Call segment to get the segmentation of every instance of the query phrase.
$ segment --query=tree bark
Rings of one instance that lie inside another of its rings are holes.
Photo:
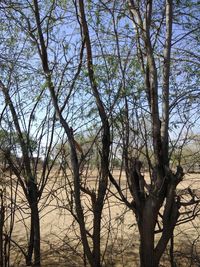
[[[33,252],[34,249],[34,261],[33,266],[39,267],[40,265],[40,224],[38,207],[38,203],[37,198],[38,198],[37,193],[37,187],[33,180],[28,183],[29,198],[31,198],[29,200],[31,212],[31,226],[30,241],[34,243],[33,244],[29,243],[30,249],[30,256]]]
[[[155,257],[154,247],[154,243],[155,233],[154,233],[158,211],[159,210],[158,205],[153,197],[149,197],[146,201],[143,209],[141,212],[141,216],[139,216],[138,226],[140,235],[140,263],[141,267],[156,267],[158,263]]]
[[[172,28],[173,7],[173,1],[171,0],[166,0],[166,38],[164,50],[163,75],[163,84],[162,97],[163,101],[162,108],[162,123],[161,132],[162,140],[163,154],[164,164],[168,166],[169,164],[169,139],[168,135],[169,121],[169,85],[170,71],[171,51]]]
[[[31,218],[30,233],[29,239],[28,250],[26,260],[26,264],[27,266],[31,266],[32,262],[32,258],[34,245],[34,222],[32,212],[31,210]]]
[[[0,266],[4,266],[4,251],[3,232],[4,222],[5,214],[5,210],[3,202],[3,192],[0,192],[0,198],[1,202],[0,211]]]

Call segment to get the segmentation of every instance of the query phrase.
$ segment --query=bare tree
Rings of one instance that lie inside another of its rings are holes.
[[[59,169],[54,178],[65,180],[55,191],[51,191],[48,195],[57,201],[59,208],[68,210],[79,226],[80,236],[77,240],[82,243],[84,264],[97,267],[103,265],[105,253],[102,248],[102,220],[104,213],[105,202],[109,203],[107,193],[113,193],[110,186],[109,179],[118,191],[121,200],[135,214],[140,237],[140,256],[141,266],[157,266],[171,238],[171,261],[173,265],[173,233],[176,225],[196,217],[198,213],[198,200],[192,190],[186,190],[187,202],[182,193],[177,191],[178,184],[182,181],[184,174],[181,164],[182,152],[194,123],[199,121],[199,115],[192,116],[199,107],[197,99],[199,95],[198,88],[188,88],[199,83],[187,81],[182,73],[176,80],[177,73],[185,66],[184,73],[188,73],[186,61],[181,58],[181,50],[186,55],[192,55],[185,49],[178,49],[179,43],[185,46],[187,38],[197,32],[186,23],[187,12],[191,12],[186,4],[186,14],[182,14],[179,8],[185,5],[170,0],[162,1],[86,1],[80,0],[63,2],[55,1],[45,2],[35,0],[31,1],[3,1],[0,5],[0,10],[8,22],[7,29],[9,39],[7,44],[5,32],[1,34],[3,44],[8,51],[3,61],[3,66],[8,72],[2,72],[0,87],[5,101],[1,117],[2,127],[11,135],[16,132],[18,146],[14,145],[15,155],[22,154],[22,162],[13,160],[13,155],[6,150],[2,149],[6,158],[21,186],[31,209],[30,243],[27,254],[27,264],[31,263],[33,252],[35,256],[34,264],[40,267],[40,247],[39,202],[51,171],[53,163],[50,159],[51,151],[56,141],[60,140],[60,146],[54,152],[54,158],[61,154]],[[44,139],[46,140],[45,152],[40,178],[38,175],[39,157]],[[119,183],[114,179],[113,162],[117,158],[121,164]],[[34,163],[34,152],[30,145],[32,136],[39,142],[36,163]],[[34,123],[39,105],[43,106],[41,125]],[[35,93],[26,107],[25,86]],[[95,157],[97,170],[94,175],[88,172]],[[121,182],[122,171],[125,170],[128,192]],[[178,165],[175,171],[172,161],[174,155],[178,155]],[[88,146],[80,143],[79,136],[86,140],[92,136]],[[184,28],[174,14],[178,13],[183,17]],[[65,190],[65,198],[59,198],[56,193]],[[12,36],[15,30],[20,33],[20,38],[16,39]],[[192,68],[198,65],[193,54]],[[178,27],[177,33],[173,32],[173,24]],[[88,180],[93,175],[95,181]],[[189,31],[180,35],[185,29]],[[54,131],[57,125],[58,132]],[[24,81],[20,80],[22,74]],[[187,86],[182,85],[188,82]]]
[[[124,155],[125,168],[129,189],[134,201],[133,203],[126,203],[135,213],[140,236],[140,256],[141,266],[158,266],[161,258],[169,241],[173,236],[173,232],[180,214],[180,208],[182,204],[179,197],[176,192],[177,185],[182,181],[184,173],[181,165],[177,166],[176,173],[170,169],[169,137],[170,95],[170,79],[171,59],[172,37],[173,11],[174,10],[173,1],[166,1],[163,7],[158,30],[154,32],[153,28],[155,3],[151,1],[140,2],[132,0],[128,2],[131,19],[134,25],[136,37],[138,58],[144,79],[144,85],[146,96],[146,103],[148,103],[148,111],[150,119],[150,143],[152,146],[151,158],[146,154],[148,160],[150,172],[150,184],[147,183],[142,173],[142,163],[139,159],[132,156],[128,148],[130,145],[130,126],[125,128]],[[163,45],[162,66],[162,82],[159,76],[157,64],[156,43],[159,38],[160,32],[165,21],[165,35],[162,41]],[[125,203],[124,196],[121,190],[111,177],[120,194]],[[129,114],[128,106],[126,106],[126,114],[127,112],[126,122],[129,126]],[[161,234],[158,240],[154,239],[157,231]],[[145,146],[149,147],[146,138]],[[159,219],[162,223],[162,227],[159,226]],[[195,200],[191,202],[195,205]]]

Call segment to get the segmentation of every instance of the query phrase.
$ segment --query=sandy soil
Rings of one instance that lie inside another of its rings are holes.
[[[83,256],[78,225],[68,210],[69,207],[67,197],[71,197],[67,180],[61,175],[54,174],[46,187],[40,203],[41,233],[42,255],[42,260],[43,266],[62,266],[70,267],[83,266]],[[130,267],[139,266],[138,260],[139,242],[139,238],[134,215],[115,196],[116,192],[112,185],[108,191],[102,218],[102,253],[104,258],[105,266],[126,267]],[[199,217],[196,217],[193,221],[186,224],[178,225],[175,231],[175,235],[174,239],[175,243],[175,257],[179,266],[199,266],[200,260],[198,256],[200,252],[199,236],[200,232],[199,225],[200,227]],[[17,199],[17,205],[16,216],[12,238],[21,246],[25,248],[27,243],[29,226],[29,211],[21,191],[20,190]],[[183,194],[189,186],[196,194],[200,196],[200,174],[188,174],[178,186],[179,192]],[[14,245],[11,254],[14,266],[24,266],[23,256]],[[92,219],[91,212],[87,209],[91,201],[85,197],[83,199],[87,226],[90,230],[92,226]],[[97,173],[90,173],[89,179],[86,182],[88,187],[94,187]],[[162,259],[162,266],[169,266],[169,248]],[[124,193],[126,193],[126,183],[124,174],[122,174],[120,182],[124,189]],[[119,172],[115,171],[113,175],[118,182]],[[192,253],[195,258],[190,258]]]

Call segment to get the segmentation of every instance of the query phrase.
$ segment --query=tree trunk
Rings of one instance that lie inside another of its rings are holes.
[[[146,202],[138,222],[138,224],[140,235],[140,266],[143,267],[156,267],[158,266],[158,262],[155,257],[154,244],[154,239],[155,235],[154,232],[156,221],[158,210],[157,205],[154,199],[150,197],[149,197]]]
[[[34,266],[36,267],[40,267],[40,225],[39,214],[37,202],[36,202],[33,208],[34,212]]]
[[[3,240],[3,228],[4,224],[5,210],[3,203],[3,193],[1,193],[0,198],[1,196],[1,200],[0,215],[0,266],[5,266],[3,265],[4,263],[4,258],[3,255],[4,257],[3,249],[4,251]]]
[[[101,263],[100,250],[101,252],[100,245],[100,240],[101,224],[101,212],[97,211],[95,211],[94,216],[95,217],[94,220],[93,241],[93,253],[95,265],[95,267],[101,267]]]
[[[102,212],[104,203],[104,199],[107,187],[107,175],[105,171],[102,175],[103,176],[101,182],[100,180],[98,196],[97,200],[95,204],[94,213],[94,219],[93,223],[94,227],[93,232],[93,254],[95,263],[95,267],[101,267],[101,224]]]
[[[36,184],[32,181],[30,181],[29,184],[29,202],[31,210],[31,224],[30,239],[28,251],[27,262],[30,267],[32,261],[33,249],[34,251],[34,262],[33,266],[40,267],[40,224],[38,207],[37,196],[37,188]]]
[[[34,243],[34,224],[32,212],[31,213],[31,225],[30,234],[28,247],[28,251],[26,260],[26,264],[27,266],[31,266],[32,262],[32,258]]]
[[[174,260],[174,234],[172,234],[170,241],[170,261],[171,267],[176,267],[176,264]]]

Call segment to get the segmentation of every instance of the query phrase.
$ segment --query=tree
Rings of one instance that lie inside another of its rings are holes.
[[[21,7],[21,1],[12,5],[12,9],[9,10],[7,2],[1,2],[1,18],[2,22],[1,37],[5,40],[9,31],[9,41],[3,43],[1,47],[5,52],[5,56],[2,61],[0,84],[2,105],[0,122],[1,126],[1,153],[6,160],[10,170],[15,176],[15,182],[21,186],[27,205],[30,210],[30,230],[27,245],[27,250],[24,254],[28,266],[34,261],[35,266],[40,266],[40,228],[39,209],[38,204],[40,200],[47,181],[54,161],[49,162],[49,156],[53,145],[53,136],[55,128],[55,122],[56,120],[54,112],[51,112],[51,106],[48,100],[45,103],[45,88],[41,86],[39,91],[34,90],[40,83],[33,83],[35,78],[33,74],[35,70],[24,58],[30,58],[33,54],[29,47],[21,45],[24,40],[24,35],[20,33],[19,27],[15,24],[10,23],[13,19],[12,15],[13,9]],[[15,16],[16,22],[20,16]],[[41,156],[43,160],[41,163]]]
[[[42,1],[34,0],[30,1],[3,1],[0,6],[4,25],[1,32],[3,50],[8,51],[4,60],[1,82],[1,90],[6,103],[1,116],[2,127],[5,132],[16,133],[17,139],[11,141],[16,155],[22,153],[23,163],[17,165],[7,153],[7,159],[23,189],[31,210],[31,219],[30,244],[27,255],[27,264],[31,261],[34,246],[35,250],[35,265],[40,265],[39,201],[52,166],[49,160],[53,144],[58,141],[62,144],[54,154],[54,158],[61,154],[60,162],[64,177],[67,177],[66,194],[66,207],[78,224],[85,258],[84,264],[97,267],[103,265],[102,241],[102,219],[104,206],[108,191],[109,179],[113,183],[125,205],[135,213],[140,237],[140,256],[141,266],[158,266],[169,241],[173,244],[173,233],[181,213],[181,208],[198,204],[196,196],[189,191],[190,202],[184,202],[176,190],[184,174],[181,165],[181,149],[186,145],[186,141],[195,123],[200,120],[196,112],[199,108],[199,97],[197,65],[199,39],[197,34],[198,26],[197,7],[195,1],[189,4],[185,1],[111,1]],[[121,184],[116,181],[113,172],[113,158],[119,158],[126,175],[130,196],[125,195]],[[38,163],[44,135],[46,137],[45,158],[39,184],[36,184],[37,169],[33,159],[36,152]],[[95,157],[98,167],[94,185],[89,184],[87,170]],[[178,155],[176,172],[171,164],[174,155]],[[80,143],[80,139],[86,139],[92,136],[89,146]],[[150,177],[150,183],[143,173],[143,161]],[[36,110],[43,119],[38,127],[36,120]],[[191,47],[187,46],[188,40],[195,46],[194,53],[190,53]],[[35,152],[32,146],[32,139],[39,142]],[[27,96],[27,88],[31,88],[29,102]],[[181,141],[184,130],[187,136]],[[20,37],[13,37],[16,30]],[[45,110],[45,114],[40,111],[39,107]],[[7,33],[9,37],[9,44],[6,40]],[[92,219],[88,222],[88,213]]]
[[[33,140],[30,133],[30,129],[34,124],[35,116],[32,115],[37,111],[38,100],[34,103],[28,118],[25,107],[23,112],[19,113],[17,108],[10,96],[10,91],[13,87],[7,88],[1,80],[1,89],[5,99],[6,107],[4,110],[10,113],[8,118],[7,125],[15,128],[15,133],[10,134],[11,138],[9,139],[8,145],[1,150],[8,163],[10,169],[15,175],[17,180],[22,188],[30,209],[30,233],[26,258],[26,264],[28,265],[32,264],[33,250],[34,252],[34,266],[40,266],[40,224],[38,204],[49,176],[49,169],[51,169],[54,162],[53,160],[49,165],[49,157],[53,144],[53,136],[55,125],[55,114],[53,114],[52,123],[46,125],[46,120],[52,117],[47,106],[45,117],[40,124],[41,130],[39,129],[37,133],[38,137],[37,141]],[[22,121],[25,117],[28,125],[28,129],[26,133],[21,130],[23,126]],[[46,145],[44,149],[43,155],[41,151],[43,149],[42,142],[45,135],[46,141]],[[38,169],[41,169],[40,157],[43,156],[42,170],[38,174]],[[45,130],[49,131],[46,136]],[[9,123],[12,119],[13,124]],[[19,152],[21,156],[19,158]]]
[[[173,13],[175,9],[175,4],[171,1],[166,1],[164,6],[162,2],[161,14],[157,13],[155,3],[151,1],[140,2],[132,0],[128,2],[128,8],[135,30],[135,38],[137,45],[138,60],[141,68],[148,107],[146,111],[149,115],[148,119],[151,126],[150,135],[150,144],[152,147],[152,158],[148,158],[151,181],[148,185],[141,171],[142,164],[138,157],[134,158],[129,152],[130,140],[129,109],[127,104],[126,108],[127,118],[126,122],[127,124],[124,145],[124,156],[125,168],[129,189],[134,201],[126,204],[135,212],[140,236],[140,254],[141,266],[158,266],[162,256],[170,239],[173,235],[173,232],[180,214],[181,201],[179,196],[176,193],[176,188],[182,179],[184,174],[181,165],[177,166],[176,172],[170,170],[169,135],[170,101],[171,99],[170,80],[171,65],[172,35]],[[157,53],[161,54],[161,46],[157,43],[162,37],[163,50],[162,59],[159,61]],[[161,212],[162,229],[156,230],[160,214]],[[155,241],[155,234],[157,231],[161,233],[159,239]],[[149,144],[145,142],[148,151],[150,149]],[[118,188],[120,195],[122,195],[122,191]],[[156,27],[157,22],[161,25]],[[147,158],[149,153],[146,153]]]

